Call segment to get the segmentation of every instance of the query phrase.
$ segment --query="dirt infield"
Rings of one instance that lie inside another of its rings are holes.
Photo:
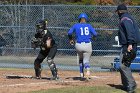
[[[117,72],[92,72],[92,79],[89,81],[88,82],[83,80],[82,82],[78,77],[79,73],[78,71],[60,71],[59,69],[59,77],[62,78],[58,81],[49,80],[50,75],[50,71],[48,70],[44,70],[42,71],[42,75],[43,79],[38,80],[31,78],[20,78],[8,79],[7,80],[6,75],[12,74],[13,75],[29,75],[34,76],[34,72],[33,69],[0,69],[0,93],[9,93],[26,92],[40,90],[44,90],[52,88],[70,87],[71,86],[105,86],[109,87],[122,84],[121,83],[120,78],[120,74]],[[135,78],[138,85],[138,88],[140,88],[140,75],[137,73],[133,73],[134,77]]]

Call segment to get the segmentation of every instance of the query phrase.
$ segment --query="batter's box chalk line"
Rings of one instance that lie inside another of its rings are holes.
[[[94,78],[99,79],[107,79],[111,77],[112,76],[91,76],[92,79],[96,79]]]
[[[98,79],[107,79],[113,76],[90,76],[91,80]],[[63,78],[68,79],[79,78],[80,80],[80,76],[66,76]]]

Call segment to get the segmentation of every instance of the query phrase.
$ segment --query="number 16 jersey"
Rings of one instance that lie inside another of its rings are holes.
[[[73,25],[68,32],[68,35],[72,35],[74,32],[76,35],[76,39],[77,43],[85,42],[88,43],[91,41],[91,35],[97,36],[97,34],[95,30],[90,24],[84,23],[77,23]]]

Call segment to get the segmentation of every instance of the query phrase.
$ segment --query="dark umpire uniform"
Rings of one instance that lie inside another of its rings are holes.
[[[56,66],[53,60],[56,54],[57,50],[57,46],[52,36],[52,35],[48,29],[46,29],[47,21],[41,20],[39,20],[36,25],[36,30],[37,34],[36,32],[34,39],[32,41],[32,46],[35,48],[39,46],[40,47],[40,51],[37,57],[34,62],[34,66],[36,78],[39,79],[41,78],[41,64],[46,57],[47,57],[47,62],[49,66],[53,76],[52,79],[57,80],[58,78]],[[47,46],[48,42],[50,42],[49,46],[48,44]]]
[[[129,93],[134,93],[135,90],[137,85],[136,84],[136,83],[132,75],[131,69],[130,68],[131,62],[135,59],[137,50],[137,43],[140,41],[139,30],[138,26],[134,20],[127,11],[127,7],[123,4],[122,4],[118,6],[116,12],[118,13],[120,20],[119,31],[118,33],[119,41],[122,46],[122,57],[120,70],[121,78],[123,86],[124,89]]]

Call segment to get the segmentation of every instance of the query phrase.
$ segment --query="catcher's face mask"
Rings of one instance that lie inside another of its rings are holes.
[[[46,27],[45,22],[44,20],[39,20],[38,22],[37,20],[36,27],[38,29],[45,29],[45,25]]]
[[[43,20],[39,20],[36,24],[36,31],[39,35],[40,33],[40,36],[43,36],[45,32],[43,31],[46,29],[46,25],[47,21]]]
[[[36,28],[36,32],[40,38],[41,37],[44,35],[44,31],[43,27],[38,27]]]
[[[43,34],[43,33],[45,29],[45,28],[44,24],[37,24],[36,27],[36,32],[42,34]]]
[[[37,24],[36,27],[38,29],[44,29],[44,24]]]

